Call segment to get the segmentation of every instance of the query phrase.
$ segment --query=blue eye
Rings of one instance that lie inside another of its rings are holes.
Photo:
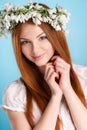
[[[45,36],[41,36],[40,39],[43,40],[47,39],[47,38],[46,34]]]

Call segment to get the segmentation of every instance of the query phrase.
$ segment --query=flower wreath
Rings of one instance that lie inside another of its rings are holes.
[[[56,30],[61,30],[65,32],[66,30],[66,24],[68,23],[70,14],[69,14],[66,9],[65,11],[62,7],[58,6],[54,7],[56,8],[50,9],[45,8],[37,3],[35,5],[33,2],[29,2],[31,3],[27,3],[29,4],[25,6],[14,6],[13,8],[12,4],[8,3],[4,5],[4,9],[1,11],[0,12],[0,37],[6,36],[5,35],[6,32],[11,32],[14,27],[19,23],[24,23],[30,19],[32,19],[32,20],[36,25],[40,25],[42,21],[43,22],[48,23]]]

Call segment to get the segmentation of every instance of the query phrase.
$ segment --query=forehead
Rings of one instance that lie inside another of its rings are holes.
[[[37,25],[33,24],[30,24],[26,23],[28,24],[23,24],[22,27],[20,37],[26,37],[24,38],[29,37],[35,37],[41,33],[44,33],[42,29]]]

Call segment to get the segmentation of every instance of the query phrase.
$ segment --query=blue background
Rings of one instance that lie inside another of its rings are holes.
[[[50,0],[32,0],[35,2],[39,2],[44,3],[51,7],[55,7],[56,4],[58,4],[62,6],[68,10],[71,14],[70,19],[70,21],[68,25],[68,30],[69,28],[70,32],[67,36],[66,38],[67,38],[68,43],[72,59],[73,63],[78,64],[84,65],[87,66],[87,46],[87,10],[87,0],[57,0],[53,1],[55,0],[48,1]],[[8,35],[8,39],[0,39],[0,104],[2,104],[2,96],[4,88],[11,82],[19,77],[20,77],[20,73],[17,66],[14,55],[11,43],[11,37],[12,36]],[[7,116],[1,109],[0,112],[0,130],[11,130]],[[0,10],[1,10],[3,5],[6,3],[10,2],[14,4],[15,5],[22,5],[27,3],[27,0],[1,0],[0,3]]]

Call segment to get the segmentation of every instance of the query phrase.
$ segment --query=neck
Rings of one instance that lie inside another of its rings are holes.
[[[39,68],[40,71],[43,75],[45,72],[45,65],[44,65],[40,67]]]

